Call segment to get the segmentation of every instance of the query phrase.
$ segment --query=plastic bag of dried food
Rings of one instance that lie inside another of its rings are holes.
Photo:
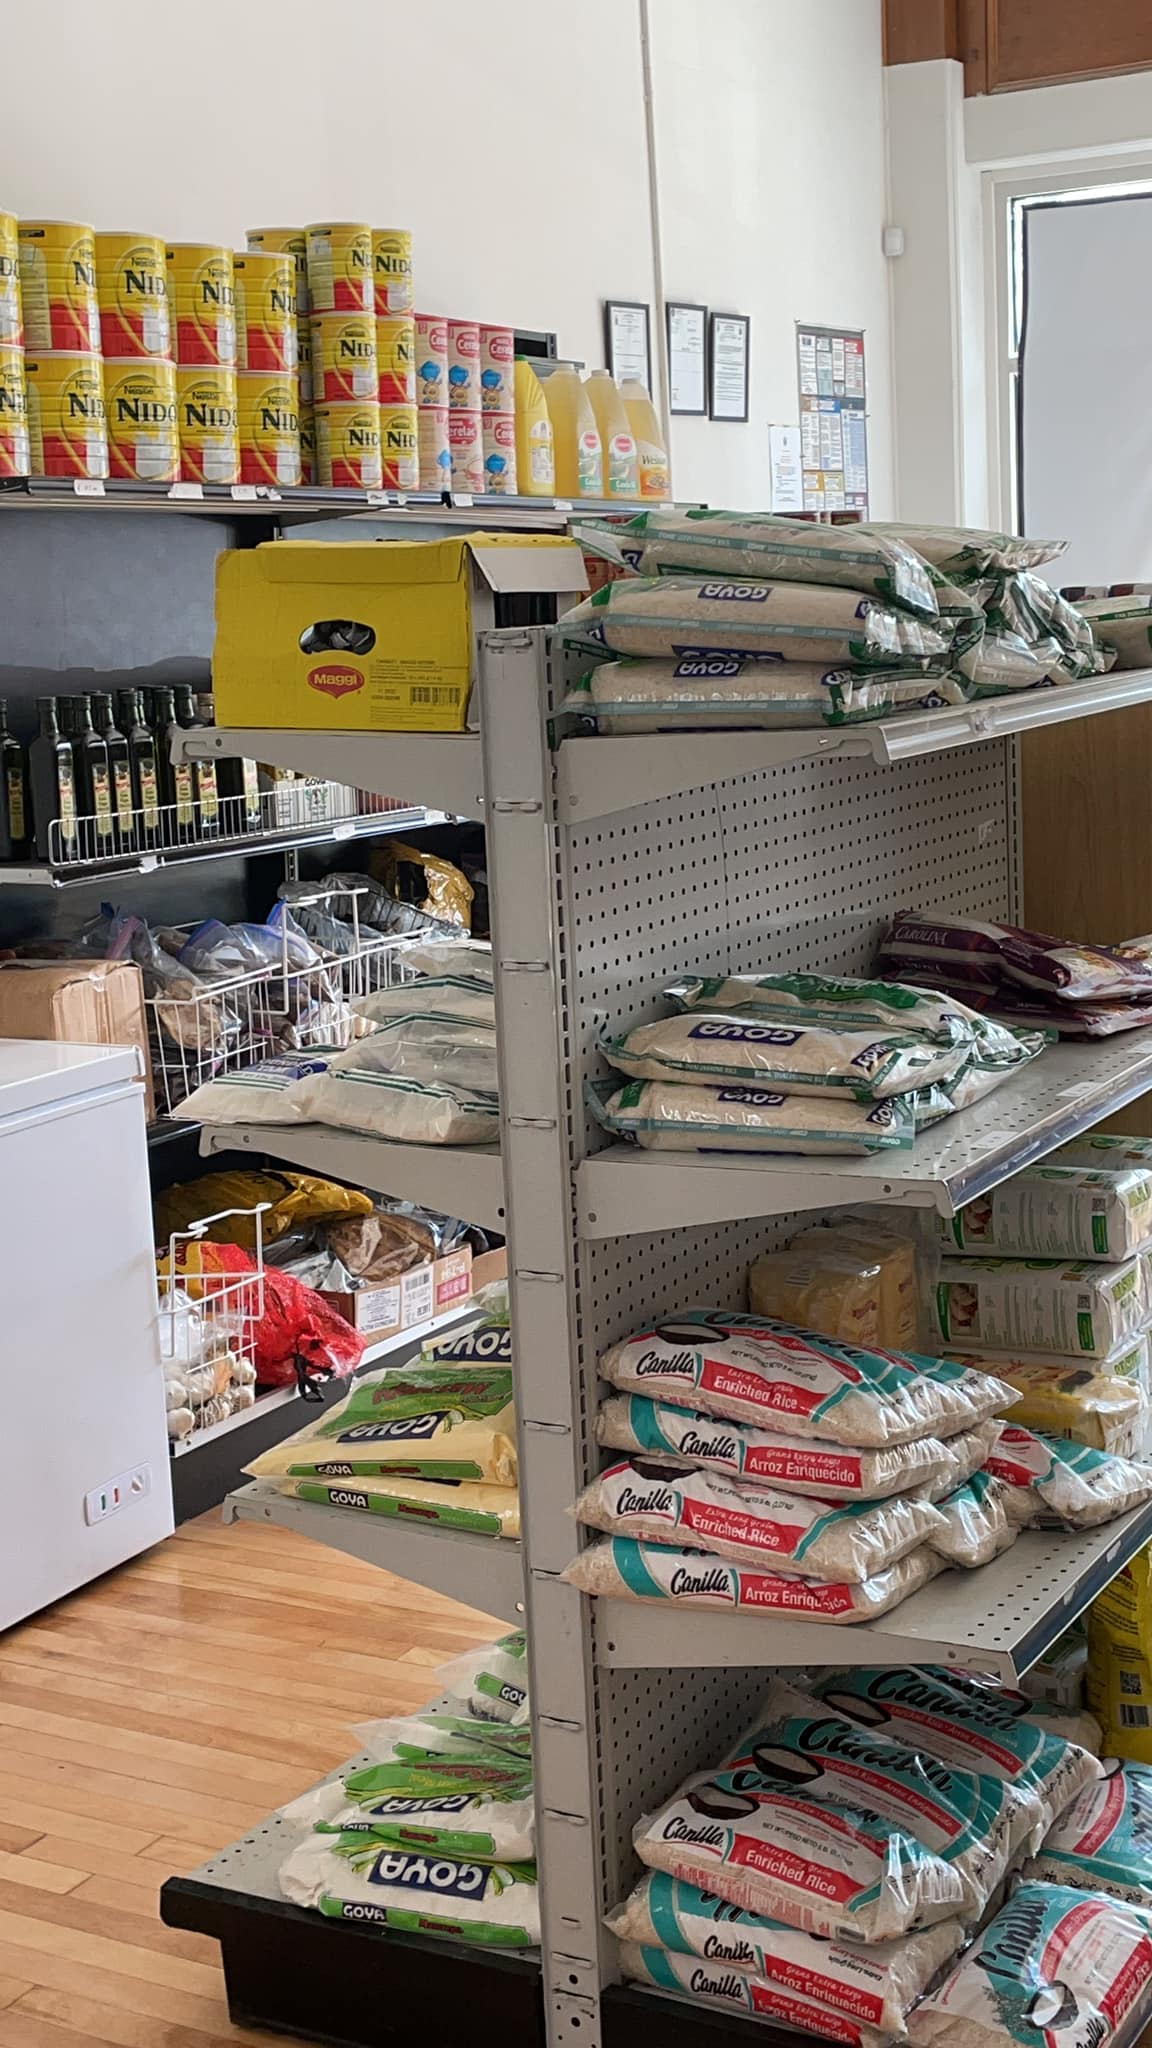
[[[985,1355],[1000,1352],[1050,1352],[1069,1357],[1104,1358],[1126,1339],[1139,1333],[1148,1317],[1148,1282],[1144,1262],[1138,1256],[1116,1264],[950,1257],[940,1260],[937,1280],[926,1305],[932,1337],[952,1350],[968,1348]]]
[[[839,2014],[890,2034],[902,2034],[907,2011],[964,1941],[964,1930],[958,1920],[945,1920],[887,1943],[875,1942],[866,1947],[832,1944],[780,1921],[744,1910],[661,1871],[647,1872],[625,1901],[607,1915],[607,1926],[620,1940],[714,1963],[732,1972],[751,1975],[816,2002],[825,2014]]]
[[[1152,1499],[1152,1464],[1140,1464],[1007,1423],[985,1467],[1009,1486],[1008,1512],[1023,1525],[1080,1529],[1103,1525]]]
[[[328,1064],[330,1073],[337,1075],[349,1070],[361,1074],[377,1073],[431,1087],[445,1086],[474,1093],[494,1095],[498,1088],[495,1021],[466,1020],[449,1013],[442,1015],[420,1001],[418,986],[403,1013],[376,1020],[374,1030]]]
[[[532,1734],[529,1724],[488,1720],[461,1713],[453,1713],[438,1705],[406,1715],[353,1725],[353,1729],[369,1758],[382,1762],[402,1761],[419,1762],[435,1757],[470,1758],[476,1755],[495,1754],[524,1761],[532,1757]]]
[[[255,1476],[332,1479],[392,1476],[443,1481],[478,1481],[505,1487],[517,1484],[517,1460],[511,1372],[507,1367],[477,1368],[418,1364],[370,1373],[358,1379],[347,1397],[297,1434],[263,1452],[245,1469]]]
[[[790,583],[816,583],[874,595],[928,617],[936,616],[938,607],[932,579],[923,561],[903,541],[850,526],[822,527],[765,513],[694,509],[656,509],[642,512],[628,523],[628,540],[642,536],[645,548],[640,564],[643,575],[684,570],[778,579]]]
[[[946,1437],[942,1445],[952,1466],[950,1475],[925,1482],[921,1489],[924,1496],[935,1504],[968,1482],[982,1467],[998,1439],[1002,1425],[998,1417],[992,1417],[968,1429]]]
[[[1140,1452],[1149,1415],[1149,1400],[1140,1376],[1118,1376],[1108,1360],[1081,1364],[1065,1359],[990,1359],[967,1356],[961,1361],[977,1370],[986,1362],[999,1377],[1017,1390],[1018,1399],[1010,1411],[1013,1422],[1029,1430],[1039,1430],[1122,1457],[1134,1457]],[[1147,1358],[1147,1338],[1138,1339],[1134,1350],[1141,1364]],[[1112,1357],[1131,1355],[1122,1351]]]
[[[764,1015],[785,1022],[845,1032],[889,1031],[916,1037],[946,1047],[970,1043],[981,1033],[986,1020],[953,998],[900,983],[807,974],[736,974],[684,977],[663,989],[664,998],[679,1010]]]
[[[748,1082],[794,1095],[842,1091],[856,1101],[872,1101],[949,1079],[959,1072],[966,1056],[966,1047],[931,1045],[906,1032],[850,1031],[695,1010],[598,1039],[599,1050],[614,1068],[637,1080],[723,1081]]]
[[[623,1393],[602,1403],[597,1422],[597,1439],[604,1446],[657,1458],[678,1469],[712,1469],[752,1485],[819,1496],[823,1500],[879,1500],[937,1481],[950,1491],[957,1482],[953,1446],[928,1436],[896,1448],[862,1448],[825,1444]],[[996,1431],[980,1436],[976,1463],[982,1463]]]
[[[492,982],[481,977],[461,974],[421,978],[417,983],[408,982],[375,991],[352,1000],[351,1007],[354,1013],[376,1026],[409,1016],[415,1011],[430,1012],[439,1017],[495,1026],[495,1004]]]
[[[541,1939],[535,1863],[470,1862],[383,1845],[359,1833],[334,1835],[316,1833],[305,1837],[292,1851],[279,1871],[280,1890],[295,1905],[314,1908],[327,1917],[446,1937],[487,1947],[531,1948]]]
[[[979,1470],[949,1494],[934,1496],[943,1524],[927,1540],[945,1564],[965,1568],[975,1568],[988,1563],[1012,1545],[1020,1533],[1020,1525],[1008,1512],[1009,1489],[986,1470]]]
[[[1059,1736],[1098,1758],[1101,1746],[1101,1728],[1093,1715],[1079,1708],[1067,1708],[1001,1685],[998,1681],[958,1669],[924,1666],[924,1675],[984,1705],[991,1699],[996,1710],[1036,1724],[1044,1734]]]
[[[826,1091],[821,1095],[804,1096],[756,1086],[696,1084],[685,1080],[629,1081],[622,1088],[588,1086],[585,1099],[594,1117],[606,1129],[647,1149],[678,1151],[739,1151],[772,1154],[865,1156],[880,1151],[909,1148],[915,1139],[914,1096],[892,1096],[880,1101],[856,1103],[844,1092]]]
[[[927,676],[920,670],[877,668],[863,671],[800,660],[766,661],[756,655],[704,650],[665,660],[626,657],[596,664],[574,682],[560,707],[561,715],[600,732],[617,735],[683,730],[807,728],[856,724],[915,709],[930,710],[969,700],[966,685],[950,676]]]
[[[919,1283],[920,1239],[888,1220],[847,1211],[842,1217],[805,1229],[792,1238],[790,1249],[839,1250],[873,1261],[879,1272],[878,1347],[903,1352],[918,1350],[920,1329]]]
[[[814,1694],[832,1709],[909,1747],[924,1751],[953,1767],[1010,1782],[1022,1802],[1021,1826],[1014,1836],[1015,1846],[1028,1839],[1034,1848],[1058,1819],[1102,1773],[1095,1755],[1019,1716],[1011,1703],[1002,1706],[991,1689],[977,1699],[930,1672],[906,1666],[881,1669],[850,1669],[824,1674],[813,1687]]]
[[[531,1763],[494,1755],[409,1763],[375,1763],[342,1772],[281,1809],[284,1820],[308,1825],[324,1833],[370,1835],[376,1841],[466,1860],[525,1861],[535,1857],[535,1819]]]
[[[1136,1166],[1152,1173],[1152,1138],[1097,1131],[1085,1134],[1066,1143],[1050,1155],[1049,1163],[1089,1166],[1113,1172]]]
[[[380,1474],[336,1481],[305,1477],[282,1477],[277,1490],[285,1496],[345,1510],[437,1526],[489,1537],[515,1539],[520,1535],[519,1498],[515,1488],[475,1482],[434,1482]]]
[[[928,1994],[909,2018],[909,2032],[914,2048],[1006,2048],[1120,2048],[1135,2037],[1152,2004],[1152,1917],[1138,1907],[1111,1899],[1091,1897],[1065,1886],[1027,1883],[1004,1905],[938,1989]]]
[[[622,1980],[690,1996],[694,2003],[742,2013],[794,2030],[845,2044],[847,2048],[886,2048],[890,2037],[861,2021],[831,2009],[798,1991],[790,1991],[763,1977],[735,1970],[724,1964],[671,1952],[660,1946],[639,1946],[623,1940],[618,1951]]]
[[[866,1581],[825,1582],[769,1573],[694,1551],[620,1537],[600,1539],[583,1550],[561,1575],[568,1583],[593,1596],[638,1600],[671,1600],[682,1606],[782,1614],[793,1620],[809,1619],[830,1624],[850,1624],[884,1615],[944,1568],[927,1545]]]
[[[324,1073],[337,1048],[317,1048],[306,1053],[277,1055],[260,1061],[251,1067],[225,1072],[206,1081],[173,1109],[174,1118],[210,1124],[252,1123],[276,1125],[309,1121],[292,1091],[293,1084],[309,1076]]]
[[[1069,543],[1065,540],[1049,541],[983,530],[943,526],[922,525],[901,521],[897,522],[871,522],[853,531],[871,533],[899,540],[934,567],[948,576],[964,578],[987,574],[990,570],[1005,571],[1036,568],[1063,555]]]
[[[945,1360],[920,1360],[853,1348],[772,1320],[699,1308],[650,1327],[612,1346],[600,1359],[600,1376],[623,1391],[662,1398],[678,1396],[687,1408],[834,1443],[872,1448],[909,1443],[925,1435],[942,1436],[970,1428],[1011,1404],[1011,1390],[984,1374],[955,1368]]]
[[[469,1651],[437,1669],[436,1676],[447,1692],[471,1714],[484,1721],[493,1720],[518,1725],[527,1722],[529,1714],[529,1690],[525,1631],[519,1630],[510,1633],[493,1644]]]
[[[1138,1763],[1113,1761],[1096,1781],[1089,1783],[1055,1823],[1024,1872],[1026,1879],[1066,1886],[1096,1894],[1105,1893],[1152,1909],[1152,1769]]]
[[[939,1510],[910,1495],[839,1505],[738,1483],[706,1470],[681,1471],[658,1465],[625,1461],[604,1471],[583,1492],[573,1508],[577,1520],[604,1533],[699,1550],[740,1563],[757,1564],[782,1575],[855,1583],[872,1578],[931,1538],[942,1526]]]
[[[749,653],[771,658],[868,667],[948,668],[956,627],[918,619],[853,592],[822,585],[775,583],[758,580],[685,576],[634,577],[609,584],[562,616],[557,629],[561,644],[579,649],[666,659],[706,651]]]
[[[381,841],[370,856],[370,864],[396,899],[414,904],[443,923],[457,926],[464,935],[469,931],[474,891],[462,870],[452,862],[425,849],[390,838]]]
[[[1085,945],[1007,925],[962,918],[947,913],[938,918],[913,911],[899,912],[880,944],[881,959],[897,958],[902,972],[921,963],[934,967],[992,969],[1020,986],[1072,1002],[1152,994],[1152,964],[1123,948]]]
[[[866,1254],[830,1245],[792,1246],[762,1255],[754,1261],[748,1272],[748,1301],[751,1311],[801,1324],[851,1343],[874,1347],[885,1342],[881,1327],[881,1266]]]
[[[1145,668],[1152,662],[1152,595],[1134,593],[1111,597],[1078,600],[1077,609],[1091,626],[1099,642],[1114,654],[1117,669]]]
[[[378,1136],[402,1143],[429,1144],[494,1144],[499,1138],[499,1104],[497,1096],[443,1085],[433,1085],[383,1072],[374,1064],[345,1063],[338,1072],[313,1073],[290,1085],[289,1098],[302,1119]]]
[[[991,631],[1013,633],[1036,648],[1054,680],[1078,680],[1105,673],[1114,665],[1115,656],[1099,642],[1091,624],[1084,614],[1043,579],[1028,570],[992,573],[973,586]]]
[[[1004,1256],[1119,1261],[1127,1259],[1152,1238],[1152,1169],[1131,1167],[1117,1170],[1048,1163],[1020,1172],[985,1195],[965,1205],[950,1219],[936,1217],[937,1235],[951,1250]]]
[[[415,938],[405,944],[399,956],[405,966],[422,976],[464,976],[485,981],[492,986],[494,974],[491,942],[460,935],[455,937],[437,938]]]

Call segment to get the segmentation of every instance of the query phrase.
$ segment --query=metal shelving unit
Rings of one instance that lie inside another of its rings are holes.
[[[536,531],[563,531],[575,517],[618,516],[642,509],[638,501],[624,509],[618,501],[523,496],[351,489],[311,486],[277,488],[251,484],[220,485],[187,483],[152,485],[130,481],[33,477],[0,479],[0,510],[40,509],[196,515],[228,519],[262,518],[282,525],[310,523],[328,519],[401,517],[408,526],[484,527]]]
[[[403,810],[377,812],[319,822],[314,825],[223,835],[215,839],[123,853],[104,858],[0,864],[0,886],[60,890],[116,882],[175,866],[184,867],[225,859],[247,858],[267,854],[290,853],[362,839],[420,830],[447,822],[447,813],[406,806]]]
[[[173,758],[179,761],[234,757],[259,760],[275,766],[370,790],[381,795],[417,789],[429,792],[429,800],[453,815],[473,819],[484,817],[480,742],[475,734],[367,733],[244,728],[180,730],[173,734]]]
[[[444,1147],[398,1143],[316,1124],[289,1125],[204,1125],[200,1132],[201,1156],[244,1150],[265,1154],[299,1168],[405,1199],[503,1232],[505,1222],[503,1177],[499,1148],[483,1146]]]

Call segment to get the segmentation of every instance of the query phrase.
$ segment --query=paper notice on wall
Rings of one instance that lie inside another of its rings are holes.
[[[840,471],[844,465],[843,440],[840,415],[836,412],[822,412],[819,416],[820,466],[824,471]]]
[[[802,467],[804,471],[819,471],[822,466],[820,456],[821,443],[820,436],[820,413],[810,410],[802,411],[800,426],[802,457]]]
[[[866,419],[862,413],[848,411],[842,415],[842,432],[846,491],[867,496],[868,484]]]
[[[814,335],[801,333],[798,339],[799,359],[799,387],[802,394],[817,394],[816,354]]]
[[[798,425],[769,425],[771,495],[770,510],[778,515],[805,510],[801,430]]]
[[[797,350],[803,504],[807,511],[853,513],[866,517],[869,509],[865,345],[863,332],[813,327],[797,328]]]

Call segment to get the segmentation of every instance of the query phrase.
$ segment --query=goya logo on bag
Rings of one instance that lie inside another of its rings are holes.
[[[765,603],[771,592],[771,586],[733,582],[707,582],[698,587],[698,597],[705,600]]]
[[[712,652],[702,652],[697,654],[683,656],[674,666],[674,676],[679,679],[726,679],[740,676],[747,665],[746,657],[736,653]]]
[[[307,674],[308,686],[322,693],[337,698],[364,688],[364,678],[354,669],[333,664],[325,664],[312,669]]]
[[[747,1024],[715,1019],[710,1019],[692,1027],[688,1034],[690,1038],[789,1046],[795,1045],[802,1035],[800,1031],[760,1024]]]
[[[385,1850],[376,1859],[367,1875],[369,1882],[383,1886],[394,1886],[444,1897],[484,1898],[494,1872],[487,1867],[470,1863],[461,1863]]]
[[[471,1331],[449,1342],[435,1347],[434,1363],[468,1362],[474,1360],[478,1362],[512,1364],[512,1341],[510,1327],[491,1327]]]
[[[341,1443],[365,1443],[399,1441],[419,1441],[432,1439],[444,1421],[443,1410],[405,1418],[384,1424],[364,1423],[354,1425],[345,1431],[341,1431],[335,1441]]]
[[[738,1087],[720,1090],[718,1096],[719,1102],[740,1104],[750,1107],[763,1108],[778,1107],[786,1101],[785,1095],[780,1092]]]

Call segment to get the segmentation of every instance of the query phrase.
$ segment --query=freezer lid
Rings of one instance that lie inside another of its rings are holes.
[[[32,1040],[0,1038],[0,1118],[58,1104],[62,1100],[140,1077],[143,1071],[139,1048],[78,1045]]]

